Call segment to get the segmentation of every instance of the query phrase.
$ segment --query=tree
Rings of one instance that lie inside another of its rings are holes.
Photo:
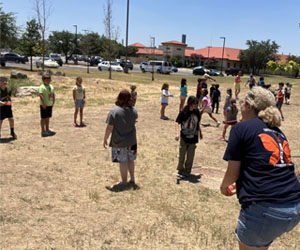
[[[30,69],[32,72],[32,57],[40,52],[41,48],[40,39],[41,41],[41,36],[39,32],[39,25],[35,19],[33,19],[29,21],[28,20],[26,30],[22,35],[21,39],[19,41],[19,46],[18,50],[23,54],[30,57]]]
[[[268,62],[267,65],[266,69],[273,72],[277,71],[282,72],[288,72],[295,75],[293,76],[296,78],[297,78],[299,74],[300,68],[300,64],[292,60],[289,61],[285,64],[282,60],[280,63],[276,63],[276,62],[271,60],[271,61]]]
[[[270,60],[272,60],[276,61],[277,58],[275,54],[277,53],[279,46],[275,41],[269,41],[271,40],[263,41],[259,42],[254,40],[247,40],[246,44],[248,47],[248,49],[241,51],[239,57],[241,63],[247,65],[251,69],[253,74],[259,73],[260,70],[265,68],[266,67],[266,63]]]
[[[68,54],[72,53],[75,47],[74,40],[75,39],[74,34],[71,33],[71,32],[63,30],[64,31],[52,31],[52,34],[50,34],[48,39],[49,45],[49,49],[54,52],[59,53],[63,53],[65,56],[65,63],[68,63]]]
[[[108,59],[111,65],[112,58],[113,59],[116,55],[116,47],[117,43],[116,41],[118,37],[118,29],[115,29],[112,22],[112,2],[111,0],[107,0],[106,6],[105,4],[104,7],[104,17],[103,21],[105,28],[105,35],[107,39],[106,40],[104,44],[104,54],[103,52],[104,57]],[[111,68],[110,66],[109,73],[109,79],[112,79],[111,74]]]
[[[34,9],[36,13],[41,35],[42,40],[41,42],[42,62],[42,71],[44,71],[44,61],[46,50],[46,46],[45,37],[47,28],[47,21],[50,15],[51,9],[47,0],[35,0],[35,4]]]
[[[5,13],[0,5],[0,48],[9,48],[13,49],[16,47],[16,43],[18,31],[18,27],[16,25],[16,21],[15,14],[11,12]]]

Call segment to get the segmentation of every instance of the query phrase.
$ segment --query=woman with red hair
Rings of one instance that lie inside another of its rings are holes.
[[[119,94],[115,103],[116,107],[110,110],[106,121],[107,125],[104,138],[103,145],[105,149],[109,143],[107,141],[110,135],[111,135],[109,146],[112,147],[112,162],[119,163],[121,177],[122,181],[112,187],[113,189],[125,188],[129,186],[129,184],[134,187],[137,187],[135,183],[134,168],[134,160],[136,159],[137,151],[137,144],[135,123],[138,116],[137,111],[133,105],[133,100],[130,92],[126,90],[122,90]],[[130,175],[130,180],[128,184],[127,180],[127,175],[128,171]]]

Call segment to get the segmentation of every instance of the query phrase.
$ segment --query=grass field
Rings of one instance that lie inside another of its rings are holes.
[[[222,134],[222,127],[216,128],[214,122],[205,114],[202,119],[202,124],[211,124],[202,128],[204,139],[198,143],[193,170],[194,178],[176,184],[176,171],[178,156],[178,144],[175,140],[175,121],[179,105],[179,84],[182,76],[174,75],[155,75],[155,81],[151,82],[151,74],[133,74],[113,73],[113,80],[107,80],[108,72],[93,72],[89,74],[73,70],[64,70],[66,77],[53,77],[52,83],[56,90],[57,101],[50,127],[58,133],[54,137],[41,138],[39,120],[39,97],[13,98],[13,108],[15,120],[15,130],[18,136],[18,140],[0,144],[0,202],[0,229],[1,249],[11,250],[22,249],[53,249],[57,250],[74,249],[111,250],[120,249],[237,249],[237,243],[234,232],[240,207],[236,197],[226,198],[219,193],[219,186],[226,169],[226,162],[221,160],[227,143],[216,139]],[[136,106],[139,114],[137,125],[138,147],[138,157],[136,161],[136,180],[141,190],[132,190],[116,193],[109,191],[104,187],[116,183],[120,178],[117,164],[110,162],[111,152],[102,147],[107,112],[113,107],[118,92],[124,88],[129,89],[131,84],[136,84],[138,97]],[[298,137],[300,125],[300,80],[276,76],[265,76],[266,83],[271,83],[274,90],[280,81],[293,83],[291,105],[284,105],[283,110],[285,117],[282,127],[289,141],[297,174],[300,175],[300,143]],[[72,88],[79,73],[83,78],[87,93],[87,102],[84,112],[86,128],[72,128],[73,112]],[[284,235],[273,243],[271,250],[299,249],[300,241],[300,224],[291,232]],[[165,113],[172,119],[165,122],[159,118],[161,86],[164,82],[170,83],[170,92],[176,96],[171,99]],[[222,93],[222,108],[226,89],[233,86],[233,77],[216,78]],[[197,76],[186,76],[190,95],[195,95]],[[33,72],[26,71],[33,85],[39,85],[42,78]],[[1,134],[3,138],[10,136],[8,122],[4,121]],[[1,74],[8,76],[11,69],[1,70]],[[216,119],[222,120],[222,114],[217,114]],[[247,89],[242,85],[242,97]],[[245,75],[241,80],[246,81]]]

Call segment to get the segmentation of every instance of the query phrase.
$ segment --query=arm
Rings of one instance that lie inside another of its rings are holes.
[[[53,93],[53,105],[51,106],[54,106],[55,102],[55,93]]]
[[[112,132],[114,127],[113,125],[107,125],[104,137],[103,146],[105,148],[106,148],[108,144],[107,141],[107,140]]]
[[[220,190],[223,195],[230,196],[234,194],[227,194],[227,190],[228,186],[229,186],[235,182],[236,182],[240,175],[240,171],[241,161],[235,161],[229,160],[227,170],[224,176],[222,183],[220,187]]]
[[[180,136],[179,131],[179,123],[176,123],[175,127],[176,133],[175,140],[178,141]]]
[[[85,103],[86,96],[85,92],[85,88],[83,91],[83,102]]]
[[[43,94],[41,92],[39,95],[42,103],[42,106],[45,110],[46,108],[46,106]]]
[[[74,103],[76,100],[76,91],[77,90],[73,89],[73,97]]]

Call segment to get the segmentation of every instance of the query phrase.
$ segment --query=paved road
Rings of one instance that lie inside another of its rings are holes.
[[[85,62],[80,62],[80,64],[79,65],[69,64],[63,64],[63,66],[59,68],[61,69],[69,69],[82,70],[86,71],[87,69]],[[7,61],[6,66],[10,67],[23,68],[30,68],[30,63],[22,64],[23,63],[17,64],[19,63],[12,63],[8,62]],[[183,68],[179,68],[177,73],[171,73],[173,74],[184,75],[188,75],[192,74],[192,70],[190,69]],[[140,69],[138,64],[134,64],[134,66],[133,70],[129,70],[130,72],[137,73],[142,73]],[[89,66],[89,70],[92,71],[98,71],[97,66]],[[35,61],[33,58],[33,67],[35,67]]]

